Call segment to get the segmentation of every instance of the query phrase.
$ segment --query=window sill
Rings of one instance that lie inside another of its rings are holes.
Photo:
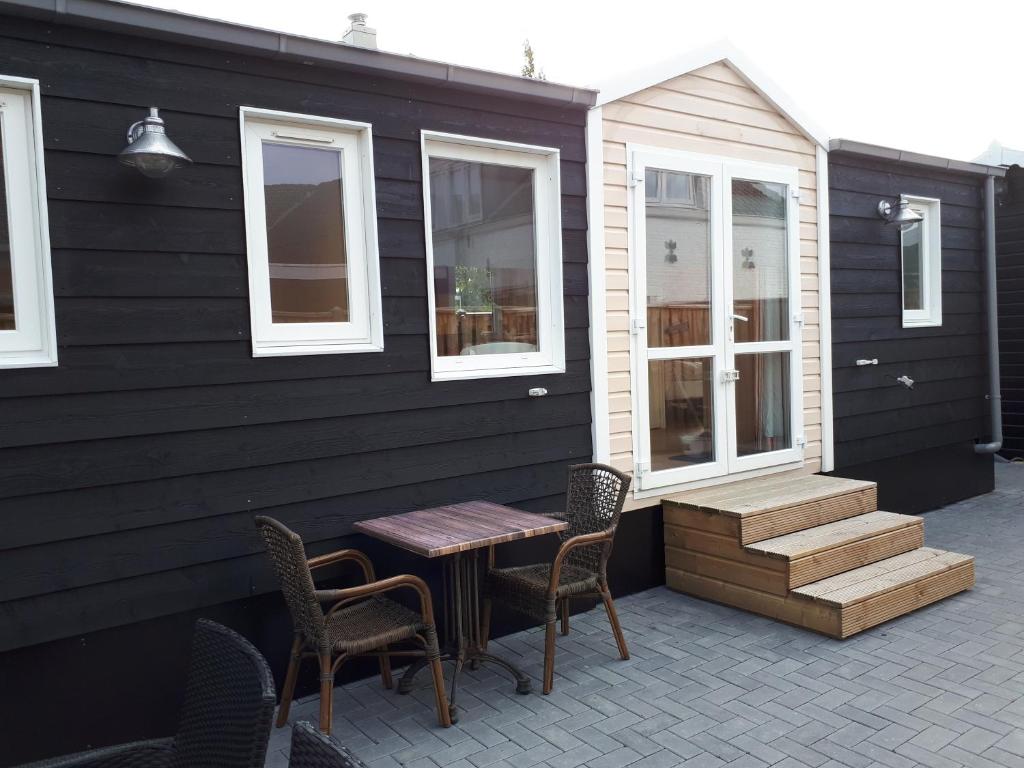
[[[56,354],[43,351],[34,351],[26,353],[0,353],[0,369],[36,368],[39,367],[56,367],[58,363]]]
[[[431,381],[469,380],[474,379],[559,374],[563,374],[567,371],[565,365],[547,365],[495,368],[456,370],[432,370]]]
[[[357,342],[359,343],[329,344],[258,345],[253,344],[252,354],[253,358],[264,357],[297,356],[313,355],[382,352],[384,348],[382,344],[370,342]]]
[[[903,328],[937,327],[941,327],[943,323],[941,319],[927,319],[913,320],[903,319],[902,324]]]

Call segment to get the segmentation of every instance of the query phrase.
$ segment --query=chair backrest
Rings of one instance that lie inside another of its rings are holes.
[[[317,730],[308,722],[301,721],[294,724],[289,755],[289,768],[366,768],[365,764],[345,747],[330,737]]]
[[[575,536],[605,531],[614,535],[630,484],[630,477],[611,467],[597,463],[574,465],[569,468],[569,474],[565,518],[569,525],[568,529],[560,534],[562,541]],[[571,565],[604,575],[605,567],[611,552],[612,542],[610,538],[606,543],[576,548],[569,553],[565,562]]]
[[[292,618],[294,630],[302,634],[313,644],[319,646],[326,638],[323,610],[315,596],[315,589],[301,537],[278,521],[266,516],[256,516],[255,521],[280,580],[282,592]]]
[[[273,677],[266,661],[260,652],[244,638],[220,624],[202,619],[196,623],[184,701],[174,742],[174,768],[260,768],[264,765],[276,698]]]

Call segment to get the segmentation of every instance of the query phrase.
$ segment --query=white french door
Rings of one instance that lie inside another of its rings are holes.
[[[800,461],[803,457],[801,336],[798,172],[793,169],[676,152],[637,149],[631,153],[631,238],[634,440],[639,490],[657,488]]]

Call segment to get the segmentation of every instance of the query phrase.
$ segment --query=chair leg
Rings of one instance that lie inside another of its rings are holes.
[[[393,688],[393,681],[390,661],[390,657],[386,655],[379,656],[380,674],[384,688],[389,690]],[[386,646],[381,649],[382,652],[386,653],[388,649]]]
[[[298,671],[301,661],[302,639],[300,635],[296,634],[292,646],[290,659],[283,687],[276,725],[279,728],[285,725],[287,721],[294,693]]]
[[[319,654],[320,674],[320,702],[319,723],[320,729],[325,735],[330,735],[332,715],[334,674],[333,672],[331,654]]]
[[[445,683],[443,669],[441,663],[436,631],[433,627],[428,627],[419,637],[424,647],[424,653],[431,671],[435,695],[435,702],[439,724],[446,729],[452,725],[451,712],[445,690]]]
[[[561,634],[566,637],[569,633],[569,598],[564,598],[560,601],[561,625]]]
[[[601,596],[608,615],[612,630],[617,644],[621,659],[628,660],[630,657],[624,636],[619,622],[610,591],[606,585],[601,590]]]
[[[551,692],[553,685],[553,680],[554,660],[556,648],[555,638],[556,634],[555,618],[553,617],[547,621],[545,629],[545,650],[544,665],[543,688],[543,694],[547,695]]]
[[[489,639],[492,609],[492,599],[486,596],[483,601],[483,606],[480,631],[480,647],[481,651],[486,651]]]

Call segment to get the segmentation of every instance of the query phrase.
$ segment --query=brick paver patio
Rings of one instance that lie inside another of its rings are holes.
[[[1000,465],[996,492],[926,514],[927,544],[976,555],[976,589],[841,642],[659,588],[616,601],[633,658],[620,662],[602,610],[574,618],[570,637],[559,637],[554,693],[517,696],[506,677],[480,671],[460,685],[461,722],[448,730],[437,728],[426,674],[419,689],[406,698],[382,689],[377,677],[336,690],[334,734],[373,768],[530,768],[599,768],[687,766],[749,768],[771,765],[782,768],[1006,766],[1024,768],[1024,465]],[[503,654],[518,661],[540,684],[544,632],[532,629],[497,641]],[[285,766],[289,731],[285,727],[274,732],[268,766]],[[308,699],[294,705],[292,719],[316,719],[317,702]]]

